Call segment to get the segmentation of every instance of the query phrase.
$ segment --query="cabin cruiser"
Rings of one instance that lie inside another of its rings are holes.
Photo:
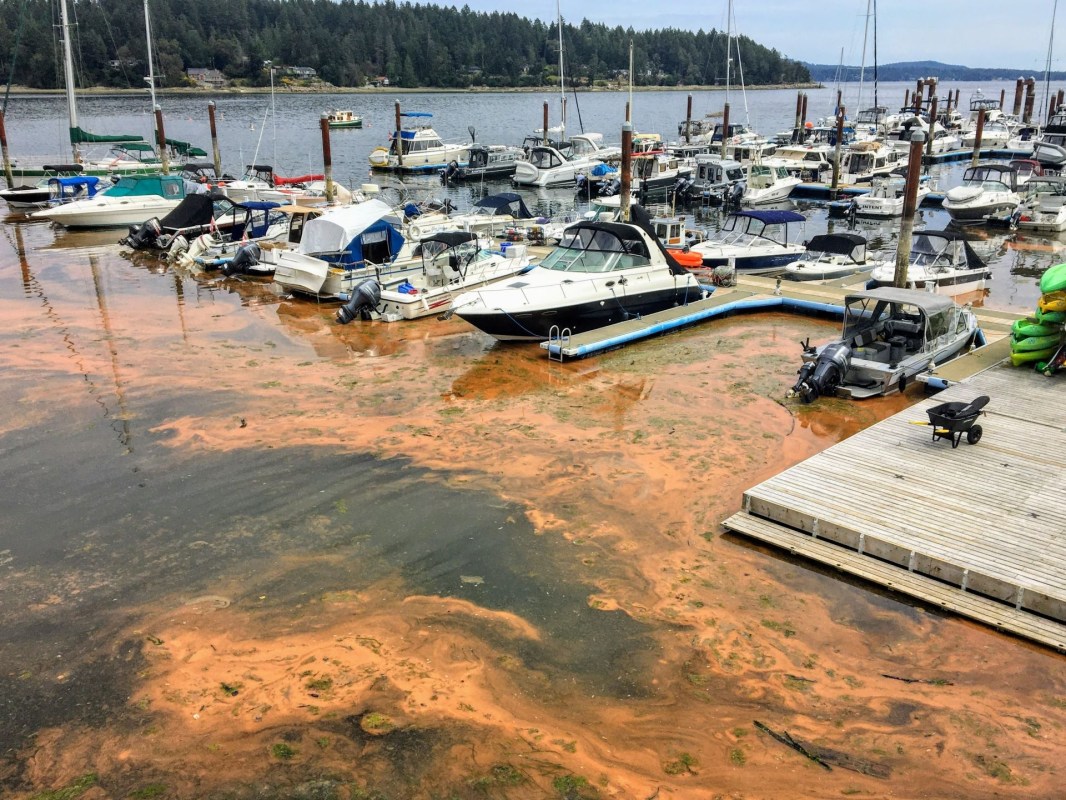
[[[866,256],[867,238],[851,232],[815,235],[806,245],[806,251],[800,259],[786,264],[783,277],[799,281],[826,281],[846,277],[875,266],[879,266],[882,262],[869,263]]]
[[[1025,186],[1025,193],[1020,205],[1011,215],[1001,221],[1020,231],[1061,232],[1066,230],[1066,177],[1060,176],[1042,175],[1030,179]]]
[[[804,181],[819,181],[822,173],[833,169],[833,149],[826,145],[793,144],[778,147],[773,157],[763,160],[764,165],[784,166],[789,172]]]
[[[469,160],[469,146],[462,144],[446,144],[430,125],[417,125],[412,128],[401,128],[398,136],[393,133],[389,147],[376,147],[368,156],[369,165],[376,170],[411,172],[421,172],[438,171],[454,160],[460,166],[466,166]],[[430,118],[432,114],[424,112],[409,112],[401,115],[410,118]]]
[[[733,265],[738,273],[753,274],[777,273],[787,264],[796,260],[804,251],[804,246],[793,241],[791,226],[798,225],[802,229],[806,221],[803,215],[793,211],[783,210],[745,210],[732,213],[717,236],[693,245],[689,250],[700,255],[705,270],[720,266]]]
[[[787,199],[795,188],[803,182],[797,177],[791,175],[784,166],[759,162],[754,162],[748,165],[747,175],[741,201],[742,205],[753,206],[777,203]]]
[[[497,339],[535,341],[547,339],[554,329],[578,333],[692,302],[707,296],[694,275],[679,265],[651,232],[644,209],[633,207],[635,223],[583,221],[567,227],[558,246],[535,266],[519,276],[455,297],[452,307],[458,316]]]
[[[944,198],[943,207],[955,222],[981,223],[987,216],[1013,212],[1020,202],[1021,198],[1017,191],[1017,169],[1012,165],[981,163],[965,170],[962,185],[948,190]]]
[[[621,155],[621,148],[612,146],[603,146],[601,133],[588,133],[573,136],[568,143],[557,145],[536,145],[531,147],[527,157],[517,161],[513,182],[519,185],[546,187],[576,183],[578,175],[591,169],[598,164]]]
[[[907,287],[948,295],[959,295],[984,288],[986,281],[992,280],[991,270],[972,248],[964,234],[951,230],[920,230],[913,233],[907,273]],[[872,270],[870,286],[893,286],[895,276],[895,260]]]
[[[648,195],[657,194],[664,194],[678,186],[680,181],[688,181],[692,173],[692,167],[684,164],[675,156],[662,153],[648,153],[643,155],[634,155],[631,161],[631,191],[635,194],[639,194],[642,202],[646,203]],[[592,168],[588,174],[579,174],[577,178],[577,190],[579,195],[589,198],[617,194],[621,188],[621,174],[619,169],[607,164],[600,164]]]
[[[744,165],[734,159],[723,159],[717,155],[703,154],[695,157],[695,167],[691,177],[679,181],[676,192],[679,197],[686,201],[701,200],[712,205],[720,205],[733,195],[733,188],[746,182],[747,175]]]
[[[872,180],[870,192],[855,197],[847,205],[847,212],[853,209],[856,216],[872,218],[889,218],[902,216],[905,199],[906,180],[902,177],[880,177]],[[921,179],[916,190],[915,212],[920,207],[922,202],[933,191],[929,180]]]
[[[966,350],[980,335],[976,317],[969,307],[960,307],[949,298],[921,290],[881,287],[846,295],[842,337],[816,347],[805,341],[798,380],[787,395],[809,403],[819,397],[836,395],[858,399],[902,391],[918,375]]]
[[[1033,157],[1046,167],[1060,169],[1066,166],[1066,108],[1060,108],[1051,117],[1040,136],[1033,145]]]
[[[488,249],[475,233],[464,231],[444,231],[420,240],[421,270],[408,271],[404,277],[386,280],[370,276],[357,283],[340,299],[348,301],[337,312],[337,321],[344,325],[357,318],[381,319],[387,322],[418,318],[447,311],[454,297],[463,292],[522,273],[530,267],[530,259],[525,246],[503,243],[500,249]]]
[[[511,191],[484,197],[474,203],[470,210],[462,213],[432,213],[415,216],[406,223],[403,232],[406,236],[417,240],[438,232],[447,230],[470,231],[484,237],[502,237],[509,230],[547,223],[546,219],[533,216],[521,196]]]
[[[900,151],[882,142],[868,141],[856,141],[847,146],[841,154],[839,181],[846,184],[854,184],[871,181],[875,177],[887,175],[908,163],[908,154]]]
[[[207,271],[219,270],[226,276],[241,274],[257,276],[273,276],[278,255],[283,250],[292,250],[300,244],[304,227],[308,221],[322,215],[326,209],[321,207],[281,206],[261,201],[246,201],[233,205],[233,215],[246,214],[244,226],[236,225],[227,230],[214,230],[191,239],[185,249],[174,246],[180,241],[176,238],[167,254],[180,266]]]
[[[986,120],[982,128],[981,143],[982,147],[1005,147],[1014,135],[1014,126],[1010,125],[1005,118]],[[965,149],[971,149],[975,146],[977,132],[976,127],[962,132],[961,137],[961,146]]]
[[[357,115],[350,109],[333,109],[327,114],[328,127],[331,129],[354,129],[362,128],[363,121],[361,116]]]
[[[469,154],[467,164],[461,166],[457,160],[453,160],[440,172],[442,184],[490,178],[511,177],[514,173],[517,160],[524,157],[525,151],[520,147],[505,145],[487,145],[474,143],[469,146]]]
[[[120,227],[143,224],[149,218],[164,215],[176,207],[186,195],[185,181],[179,176],[149,175],[124,175],[113,185],[99,192],[94,196],[63,203],[34,212],[31,217],[37,219],[46,219],[65,226],[83,228]]]

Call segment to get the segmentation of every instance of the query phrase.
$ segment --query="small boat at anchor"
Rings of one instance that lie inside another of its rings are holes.
[[[882,262],[869,263],[866,259],[867,238],[853,233],[815,235],[807,244],[803,257],[786,265],[784,277],[798,281],[827,281],[846,277],[882,264]]]
[[[355,114],[351,109],[334,109],[328,113],[327,120],[330,129],[355,129],[362,128],[362,117]]]
[[[809,403],[821,396],[839,396],[860,399],[902,391],[918,375],[960,354],[979,338],[980,332],[974,312],[967,306],[960,306],[947,297],[920,290],[881,287],[846,295],[844,317],[841,337],[816,347],[804,342],[799,378],[787,395]]]

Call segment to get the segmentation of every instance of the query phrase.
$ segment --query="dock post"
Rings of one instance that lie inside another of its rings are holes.
[[[935,125],[937,124],[938,98],[935,94],[930,97],[929,132],[927,140],[925,153],[927,158],[931,158],[933,154],[933,144],[935,133]]]
[[[402,169],[403,162],[402,122],[400,101],[398,99],[394,101],[395,117],[395,141],[397,161],[397,167]],[[545,136],[547,134],[545,129]]]
[[[1026,96],[1025,105],[1023,113],[1023,121],[1026,125],[1030,123],[1033,115],[1035,100],[1035,79],[1032,77],[1026,79]]]
[[[898,288],[906,288],[908,281],[908,270],[914,219],[917,206],[917,191],[921,176],[922,152],[925,142],[925,132],[920,130],[914,133],[910,141],[910,147],[907,176],[905,185],[903,213],[897,251],[893,285]]]
[[[1055,108],[1061,107],[1064,101],[1064,90],[1060,89],[1057,93],[1057,107]]]
[[[844,123],[846,111],[845,106],[838,104],[837,108],[836,129],[836,138],[834,156],[832,187],[832,196],[835,200],[839,186],[840,172],[840,161],[841,157]]]
[[[978,112],[974,144],[971,161],[971,165],[976,165],[980,157],[980,152],[981,148],[985,115],[985,109],[981,108]]]
[[[799,141],[802,128],[802,122],[801,117],[803,92],[797,92],[795,119],[792,140],[794,143]]]
[[[806,92],[803,93],[800,127],[800,137],[799,142],[802,143],[805,133],[808,105],[808,96]]]
[[[323,112],[320,118],[320,126],[322,145],[325,183],[325,194],[326,204],[329,205],[333,204],[334,195],[332,175],[332,169],[331,146],[329,128],[329,117],[327,113]]]
[[[685,140],[686,144],[691,143],[691,136],[692,102],[693,98],[690,92],[687,97],[686,125],[685,130]]]
[[[156,105],[154,108],[156,126],[157,144],[159,150],[161,165],[161,170],[164,175],[169,175],[169,164],[162,112],[160,106]]]
[[[1020,115],[1022,107],[1022,98],[1023,94],[1024,78],[1020,77],[1016,81],[1015,91],[1012,114],[1016,117]]]
[[[1057,106],[1057,98],[1054,96],[1052,96],[1049,102],[1049,107],[1047,113],[1047,117],[1045,121],[1045,125],[1050,122],[1051,118],[1054,114]]]
[[[1003,109],[1005,103],[1006,89],[1001,89],[1000,102],[1000,109]]]
[[[621,182],[620,193],[620,206],[621,218],[623,222],[630,222],[632,155],[632,123],[627,119],[622,128]]]
[[[543,104],[543,125],[542,129],[543,133],[543,142],[544,146],[549,146],[549,135],[548,131],[549,115],[549,104],[546,99]]]
[[[913,106],[914,112],[916,115],[920,114],[922,103],[923,103],[925,82],[923,78],[918,78],[916,82],[916,87],[913,99],[914,101]]]
[[[625,121],[631,121],[631,103],[627,99],[625,106]]]
[[[215,101],[209,101],[208,106],[210,133],[212,144],[214,166],[217,179],[221,180],[222,174],[221,158],[217,132],[215,112]]]
[[[910,108],[911,104],[910,99],[910,89],[908,88],[905,92],[905,99],[902,108]]]
[[[4,173],[7,184],[7,188],[14,188],[14,183],[12,170],[10,162],[7,138],[3,112],[0,110],[0,151],[2,154]]]
[[[726,158],[727,153],[726,152],[727,145],[730,119],[730,105],[728,102],[724,104],[723,114],[722,137],[720,152],[723,159]]]

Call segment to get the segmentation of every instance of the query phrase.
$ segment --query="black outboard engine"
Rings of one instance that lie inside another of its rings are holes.
[[[125,245],[137,250],[146,250],[160,246],[157,242],[162,231],[162,227],[158,218],[152,218],[139,226],[133,225],[129,226],[128,235],[119,241],[119,245]]]
[[[381,299],[381,286],[375,278],[366,278],[353,288],[350,298],[336,313],[337,321],[341,324],[347,324],[358,317],[367,320],[371,319],[371,313],[375,310]]]
[[[440,172],[440,177],[442,185],[446,185],[453,180],[454,180],[459,171],[459,165],[457,161],[453,160],[448,163],[447,167]]]
[[[728,202],[734,206],[740,206],[746,186],[739,180],[730,187],[728,195]]]
[[[234,275],[247,273],[251,267],[258,265],[262,254],[260,246],[253,241],[238,248],[234,256],[230,261],[223,265],[221,269],[222,273],[228,277]]]
[[[799,376],[797,382],[787,396],[799,396],[804,403],[809,403],[821,396],[832,396],[842,382],[850,366],[852,351],[842,340],[825,346],[816,360],[805,363],[798,372]],[[804,345],[805,353],[812,353],[808,340]]]

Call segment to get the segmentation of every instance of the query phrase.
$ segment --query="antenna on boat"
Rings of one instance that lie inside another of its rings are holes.
[[[152,108],[155,109],[157,104],[156,100],[154,68],[152,50],[152,41],[148,0],[144,0],[144,12],[146,36],[148,75],[145,79],[149,87]]]
[[[878,97],[878,63],[877,40],[877,0],[873,0],[874,42],[873,40],[874,62],[874,108],[879,108]]]
[[[865,24],[859,85],[855,108],[857,112],[862,112],[862,101],[861,101],[865,75],[866,53],[869,28],[871,5],[872,0],[867,0],[867,7]]]
[[[631,38],[629,49],[629,103],[628,108],[630,113],[627,122],[632,118],[633,106],[633,76],[634,54],[634,46],[633,41]]]

